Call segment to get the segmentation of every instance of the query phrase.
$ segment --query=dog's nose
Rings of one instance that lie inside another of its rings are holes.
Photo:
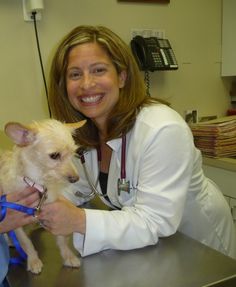
[[[68,176],[68,180],[70,183],[74,183],[78,181],[79,179],[79,177],[77,176]]]

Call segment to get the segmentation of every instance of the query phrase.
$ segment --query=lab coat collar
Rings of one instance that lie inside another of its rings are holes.
[[[121,148],[122,142],[122,138],[116,138],[118,139],[114,139],[107,142],[107,144],[110,148],[116,152],[120,152],[119,151]]]
[[[122,142],[122,137],[119,138],[115,139],[114,139],[107,142],[107,146],[108,144],[112,149],[113,151],[118,152],[121,150]],[[130,136],[130,132],[129,131],[126,135],[126,145]]]

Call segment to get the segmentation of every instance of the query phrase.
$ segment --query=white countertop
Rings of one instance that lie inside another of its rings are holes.
[[[206,165],[215,167],[220,168],[231,171],[236,171],[236,158],[213,158],[203,157],[203,164]]]

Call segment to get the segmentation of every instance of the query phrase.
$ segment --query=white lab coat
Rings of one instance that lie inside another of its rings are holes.
[[[116,249],[125,250],[139,248],[157,243],[159,237],[165,237],[173,234],[178,230],[193,238],[230,256],[236,257],[235,238],[235,232],[229,208],[217,186],[203,175],[201,153],[194,145],[191,131],[180,115],[170,108],[164,105],[156,105],[143,108],[139,114],[132,130],[127,134],[126,157],[126,175],[132,186],[132,190],[130,194],[123,192],[118,197],[117,188],[117,181],[120,176],[121,160],[121,139],[116,139],[107,143],[113,150],[110,166],[107,191],[111,202],[115,205],[121,207],[121,210],[114,210],[110,211],[86,209],[86,232],[85,236],[75,232],[73,238],[75,248],[84,256],[108,249]],[[92,150],[85,155],[87,169],[95,182],[98,176],[98,164],[96,151]],[[86,193],[92,192],[85,176],[83,167],[80,162],[77,162],[80,178],[76,189]],[[70,194],[66,196],[77,204],[82,203],[81,199]],[[99,184],[97,189],[101,192]]]

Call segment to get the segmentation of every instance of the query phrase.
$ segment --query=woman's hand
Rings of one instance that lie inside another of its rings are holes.
[[[84,209],[79,208],[74,205],[68,200],[61,196],[58,200],[52,203],[45,204],[42,208],[38,218],[44,227],[51,232],[56,235],[68,235],[74,232],[78,232],[84,235],[86,228],[86,218]]]
[[[17,228],[37,221],[38,220],[34,217],[18,211],[8,208],[7,211],[6,216],[3,221],[0,222],[0,233],[4,233]],[[29,207],[35,207],[37,204],[39,200],[39,195],[36,189],[29,187],[28,187],[21,191],[19,191],[13,192],[9,194],[7,194],[6,199],[8,202],[12,202]],[[1,190],[0,193],[1,195]]]

